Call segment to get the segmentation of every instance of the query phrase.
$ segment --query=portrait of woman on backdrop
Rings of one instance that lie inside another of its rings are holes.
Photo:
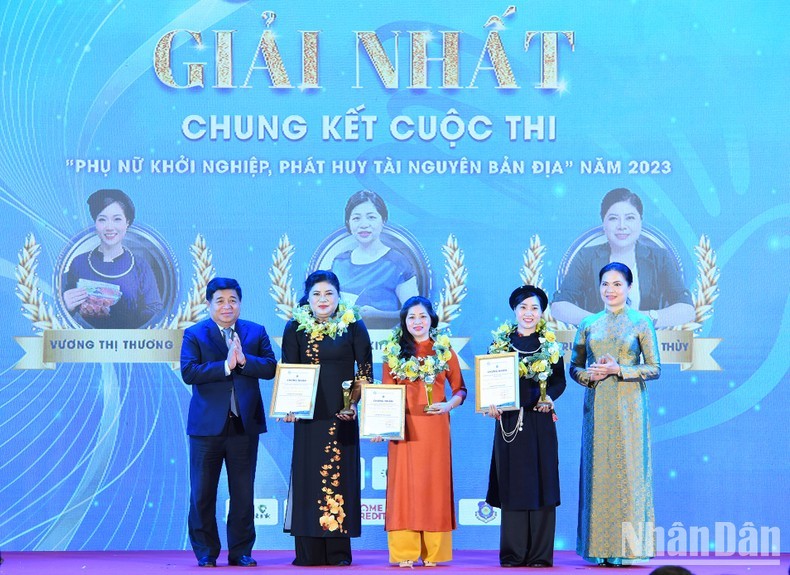
[[[413,262],[391,242],[387,243],[382,239],[389,214],[386,204],[378,194],[369,190],[361,190],[350,196],[345,207],[345,227],[355,242],[350,248],[336,255],[331,264],[332,271],[336,273],[343,286],[343,298],[351,304],[359,306],[362,316],[370,327],[389,327],[398,322],[401,306],[408,298],[419,295],[418,273]]]
[[[163,309],[161,290],[151,266],[145,254],[137,253],[126,246],[127,236],[135,218],[135,207],[128,195],[118,189],[103,189],[95,192],[88,198],[87,203],[95,225],[95,235],[84,240],[81,247],[88,250],[73,256],[71,260],[66,262],[67,268],[62,279],[62,302],[67,312],[80,326],[104,329],[132,329],[144,327],[157,317]]]
[[[656,328],[666,328],[694,321],[695,311],[690,293],[685,285],[682,269],[676,257],[667,246],[658,245],[664,241],[657,232],[651,233],[643,229],[643,205],[639,196],[626,188],[619,188],[608,191],[601,203],[600,214],[602,222],[601,230],[591,230],[584,242],[577,241],[565,257],[565,265],[560,266],[558,285],[551,306],[551,314],[556,320],[577,326],[586,316],[603,310],[603,304],[596,289],[598,271],[609,262],[617,261],[626,264],[632,271],[634,279],[630,294],[630,307],[646,314]]]

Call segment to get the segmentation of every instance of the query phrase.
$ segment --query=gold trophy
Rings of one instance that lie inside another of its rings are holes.
[[[539,380],[540,392],[540,397],[537,405],[539,409],[541,406],[551,407],[551,402],[547,398],[546,389],[547,391],[547,380]]]
[[[357,402],[360,397],[362,385],[368,383],[367,378],[363,378],[343,381],[341,384],[343,395],[344,408],[339,413],[344,415],[351,416],[355,415],[355,411],[351,409],[352,402]]]
[[[350,407],[351,404],[352,392],[354,381],[350,380],[346,380],[341,383],[344,407],[339,413],[343,415],[354,416],[354,411]]]
[[[423,379],[426,392],[427,401],[427,405],[424,407],[424,411],[427,412],[436,411],[430,407],[433,403],[433,399],[432,395],[433,389],[433,385],[435,381],[435,375],[428,375]]]

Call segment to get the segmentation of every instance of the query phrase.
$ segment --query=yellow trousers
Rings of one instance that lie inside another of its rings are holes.
[[[389,559],[391,563],[397,563],[408,560],[415,561],[422,557],[423,561],[438,563],[452,561],[452,532],[434,532],[403,530],[387,532],[388,537]]]

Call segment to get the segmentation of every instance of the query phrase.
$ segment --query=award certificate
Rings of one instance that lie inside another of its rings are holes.
[[[486,412],[489,406],[493,405],[502,410],[511,410],[520,408],[518,362],[518,355],[515,351],[510,353],[483,355],[475,357],[476,380],[476,412]]]
[[[405,440],[405,401],[406,387],[402,385],[367,384],[362,386],[361,399],[360,438],[367,438],[382,437],[392,440]]]
[[[301,419],[312,419],[314,411],[320,367],[320,365],[302,364],[288,364],[278,363],[274,383],[272,399],[270,405],[270,417],[281,418],[290,413]]]

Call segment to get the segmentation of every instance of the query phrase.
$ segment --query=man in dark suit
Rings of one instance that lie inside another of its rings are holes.
[[[256,534],[254,523],[254,487],[259,435],[266,431],[265,417],[258,379],[273,379],[276,369],[276,361],[264,326],[239,319],[242,295],[241,288],[236,280],[227,278],[214,278],[207,284],[206,297],[210,318],[188,328],[184,334],[180,363],[183,381],[193,387],[186,431],[190,437],[190,477],[191,491],[188,524],[191,543],[200,567],[215,567],[220,548],[216,517],[217,489],[223,462],[226,466],[230,503],[227,522],[228,558],[229,565],[246,566],[258,565],[251,555]]]

